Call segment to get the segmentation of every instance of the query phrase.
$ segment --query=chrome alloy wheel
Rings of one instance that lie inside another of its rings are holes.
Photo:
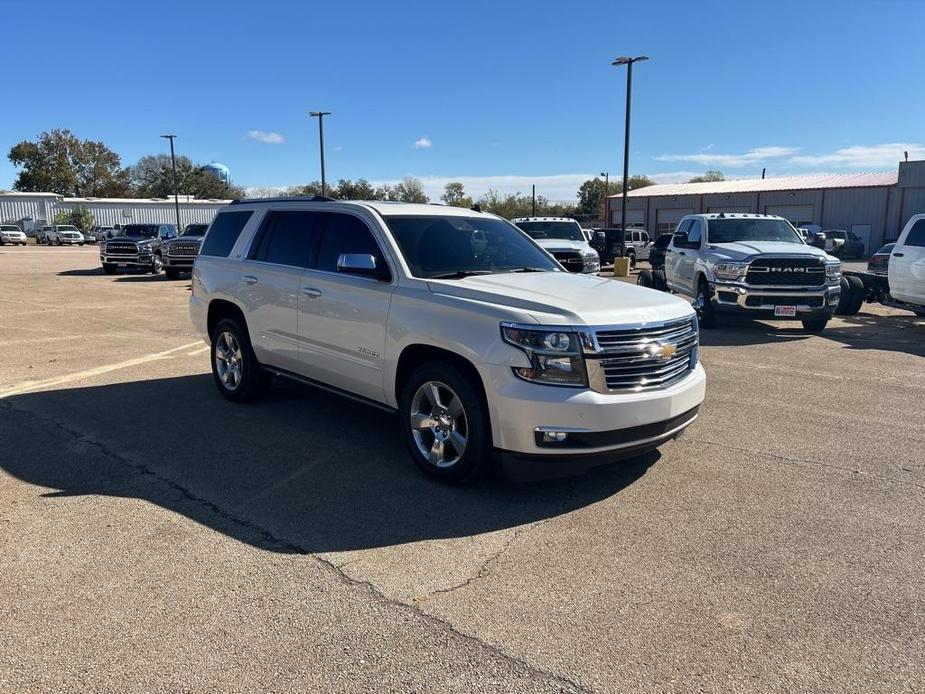
[[[237,340],[233,333],[225,331],[218,336],[214,351],[214,356],[217,372],[222,385],[229,391],[235,391],[242,381],[243,359],[242,352]]]
[[[466,414],[460,399],[452,389],[444,383],[436,381],[428,381],[421,385],[414,394],[410,409],[410,420],[412,435],[419,451],[430,464],[440,468],[450,467],[460,460],[465,451],[469,432]]]

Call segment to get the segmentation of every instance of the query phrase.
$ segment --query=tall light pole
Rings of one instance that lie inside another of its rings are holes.
[[[605,183],[604,206],[604,218],[605,227],[608,227],[610,223],[609,219],[607,219],[607,212],[608,210],[607,201],[609,194],[609,172],[602,172],[599,174],[605,178]]]
[[[324,148],[323,123],[323,117],[327,115],[331,115],[331,112],[317,111],[313,111],[309,113],[310,117],[317,117],[319,126],[320,161],[321,175],[321,192],[322,196],[326,195],[325,167]]]
[[[178,198],[178,184],[174,143],[176,135],[172,134],[167,134],[165,135],[161,135],[162,138],[169,140],[170,145],[173,179],[173,185],[175,201],[175,206],[177,233],[181,232],[180,216]]]
[[[632,71],[634,63],[648,60],[647,56],[628,57],[623,56],[615,59],[611,64],[615,66],[627,65],[626,109],[625,118],[625,136],[623,170],[621,222],[620,247],[621,255],[625,255],[625,241],[626,213],[628,185],[630,134],[631,104],[632,82]]]

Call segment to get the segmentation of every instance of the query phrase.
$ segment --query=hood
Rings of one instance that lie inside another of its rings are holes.
[[[541,247],[548,251],[574,250],[575,251],[586,251],[591,250],[587,241],[583,241],[564,239],[534,239]]]
[[[742,242],[709,244],[709,247],[729,260],[743,260],[756,255],[785,255],[789,256],[798,255],[806,256],[807,255],[814,256],[829,260],[838,260],[827,254],[821,249],[801,243],[781,242],[749,241]]]
[[[189,237],[176,237],[171,239],[167,242],[169,245],[182,244],[193,244],[197,245],[201,244],[204,238],[203,236],[191,236]]]
[[[157,239],[152,237],[134,236],[116,236],[108,240],[115,242],[132,242],[138,244],[148,243],[152,243],[157,241]]]
[[[687,301],[665,293],[612,279],[564,272],[536,272],[532,273],[506,273],[473,276],[457,280],[429,280],[428,285],[433,293],[507,307],[527,313],[539,323],[557,325],[608,325],[672,320],[693,314],[693,309]]]

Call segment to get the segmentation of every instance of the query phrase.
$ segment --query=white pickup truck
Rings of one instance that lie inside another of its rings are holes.
[[[909,219],[891,251],[886,275],[867,272],[847,272],[842,280],[842,299],[836,312],[841,315],[852,315],[857,313],[864,302],[881,304],[914,312],[917,316],[925,317],[925,214],[916,214]]]
[[[770,215],[711,213],[688,215],[681,220],[667,250],[664,275],[657,271],[652,273],[651,286],[667,289],[693,298],[703,328],[716,327],[722,313],[735,313],[762,318],[801,320],[805,330],[815,332],[823,330],[840,300],[841,261],[818,248],[807,245],[787,219]]]

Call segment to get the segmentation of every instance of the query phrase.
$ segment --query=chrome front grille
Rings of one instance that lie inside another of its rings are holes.
[[[168,253],[173,256],[194,256],[198,254],[199,248],[199,244],[173,244],[168,247]]]
[[[588,359],[589,375],[592,381],[597,381],[598,390],[609,392],[629,391],[634,392],[666,388],[685,377],[697,365],[698,329],[695,316],[681,320],[659,325],[635,328],[598,330],[595,334],[597,357]]]
[[[116,243],[110,242],[106,244],[105,253],[109,255],[137,255],[138,251],[136,244],[131,243]]]

